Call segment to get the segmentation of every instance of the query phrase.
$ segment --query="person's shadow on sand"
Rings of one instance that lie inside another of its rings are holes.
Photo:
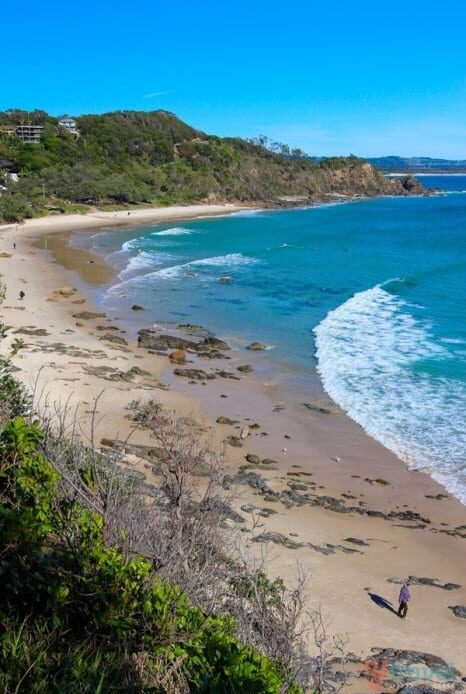
[[[371,600],[379,607],[383,609],[386,609],[395,614],[397,614],[396,610],[393,607],[391,602],[380,596],[376,594],[369,592],[368,594]]]

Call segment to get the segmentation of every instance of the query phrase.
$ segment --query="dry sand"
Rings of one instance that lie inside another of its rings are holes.
[[[295,504],[289,509],[280,500],[268,501],[249,486],[241,486],[240,513],[249,521],[250,515],[241,508],[248,504],[273,510],[254,533],[275,532],[298,546],[290,549],[273,542],[267,544],[271,574],[291,579],[298,560],[311,576],[310,591],[312,601],[322,603],[332,631],[349,635],[349,648],[359,656],[368,657],[373,646],[415,650],[435,654],[466,672],[465,620],[455,617],[449,606],[466,604],[465,587],[449,590],[434,586],[413,586],[411,607],[406,621],[377,605],[377,595],[397,606],[398,585],[387,580],[411,575],[437,579],[439,583],[466,583],[466,509],[425,474],[407,470],[404,465],[331,404],[332,414],[311,412],[298,403],[284,402],[285,409],[275,409],[281,394],[250,374],[237,381],[217,379],[204,386],[174,377],[167,359],[137,348],[136,344],[119,345],[100,339],[106,333],[96,327],[120,323],[103,317],[91,320],[75,318],[73,314],[94,308],[88,295],[81,293],[66,298],[53,293],[58,287],[98,283],[109,279],[108,270],[99,258],[89,265],[89,256],[66,248],[67,233],[53,247],[55,258],[33,245],[42,235],[129,222],[124,212],[32,220],[21,226],[0,227],[0,251],[12,257],[0,257],[0,272],[8,292],[1,312],[3,321],[11,327],[9,340],[22,336],[26,344],[15,359],[19,377],[49,406],[68,401],[71,407],[78,407],[83,437],[89,433],[89,413],[99,393],[97,441],[104,437],[125,439],[131,432],[125,409],[131,400],[152,397],[177,410],[207,418],[218,441],[230,434],[238,434],[237,428],[213,423],[219,414],[240,420],[239,426],[256,421],[262,428],[254,430],[241,449],[228,446],[228,463],[234,471],[243,463],[246,452],[277,460],[272,470],[254,469],[279,493],[293,485],[306,485],[308,489],[295,489],[298,494],[309,493],[312,498],[327,496],[354,507],[383,512],[385,517],[335,512],[319,505]],[[132,212],[130,222],[160,221],[232,212],[233,206],[193,206]],[[149,373],[128,381],[113,382],[94,369],[101,366],[127,373],[134,365]],[[199,369],[229,368],[249,360],[243,352],[220,364],[201,362]],[[411,510],[430,522],[385,516]],[[130,441],[144,444],[144,434],[137,430]],[[367,543],[361,546],[345,540],[350,537]],[[22,302],[18,297],[21,288],[27,294]],[[159,383],[169,384],[169,390],[159,388]],[[266,545],[256,544],[257,553]],[[39,329],[47,334],[32,334]]]

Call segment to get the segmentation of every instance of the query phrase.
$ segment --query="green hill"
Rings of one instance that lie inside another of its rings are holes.
[[[313,160],[300,151],[276,144],[273,151],[262,144],[237,138],[221,138],[198,131],[166,111],[143,112],[121,111],[98,115],[85,115],[76,118],[79,137],[74,136],[58,124],[60,120],[42,111],[26,112],[11,110],[0,114],[0,172],[5,190],[0,198],[0,214],[5,220],[45,213],[81,209],[75,205],[136,204],[162,205],[206,201],[260,202],[272,205],[310,202],[337,195],[405,194],[409,192],[402,182],[388,181],[367,163],[355,157]],[[22,123],[44,126],[38,144],[25,143],[14,134],[6,132],[5,127]],[[15,183],[8,174],[16,174],[19,179]]]

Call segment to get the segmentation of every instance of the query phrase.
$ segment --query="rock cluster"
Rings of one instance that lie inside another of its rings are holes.
[[[138,332],[138,343],[139,347],[158,352],[165,352],[169,350],[180,352],[189,352],[197,354],[197,356],[208,358],[228,358],[222,353],[229,350],[230,346],[222,340],[210,335],[198,341],[177,336],[163,334],[159,334],[155,331],[150,329],[143,329]]]

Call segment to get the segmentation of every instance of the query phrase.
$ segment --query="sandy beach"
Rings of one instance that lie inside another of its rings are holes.
[[[247,373],[239,381],[218,377],[204,385],[174,376],[169,360],[140,348],[124,334],[124,317],[88,316],[97,311],[86,288],[110,282],[112,271],[101,258],[67,246],[70,231],[231,213],[240,208],[230,205],[202,205],[159,209],[73,215],[30,220],[24,224],[0,227],[0,274],[8,290],[0,315],[10,329],[5,346],[15,338],[23,338],[25,346],[14,359],[18,377],[35,392],[37,401],[50,408],[66,401],[71,411],[77,409],[82,436],[88,437],[90,413],[98,396],[96,438],[125,439],[131,434],[131,443],[148,443],[140,429],[132,434],[126,408],[132,400],[154,397],[168,407],[205,419],[218,443],[254,422],[258,423],[241,447],[227,446],[229,468],[234,475],[249,453],[275,462],[250,466],[250,471],[260,477],[260,485],[242,484],[238,508],[247,528],[259,509],[260,527],[255,529],[257,553],[267,547],[270,573],[290,580],[298,560],[310,576],[310,600],[322,604],[332,632],[348,635],[348,649],[361,658],[370,657],[372,648],[406,649],[435,654],[465,673],[464,622],[449,607],[466,604],[466,509],[425,473],[408,470],[402,462],[370,437],[325,397],[311,409],[287,400],[274,387]],[[411,587],[412,601],[407,621],[399,619],[382,600],[396,607],[400,580],[410,576],[426,579]],[[189,365],[206,371],[233,370],[252,356],[233,351],[228,366],[215,360]],[[132,463],[150,478],[150,465],[141,458]],[[62,287],[78,288],[69,297],[55,292]],[[237,421],[233,424],[216,424],[218,416]],[[50,234],[56,235],[56,243],[44,244]],[[19,300],[19,290],[25,291],[25,299]]]

